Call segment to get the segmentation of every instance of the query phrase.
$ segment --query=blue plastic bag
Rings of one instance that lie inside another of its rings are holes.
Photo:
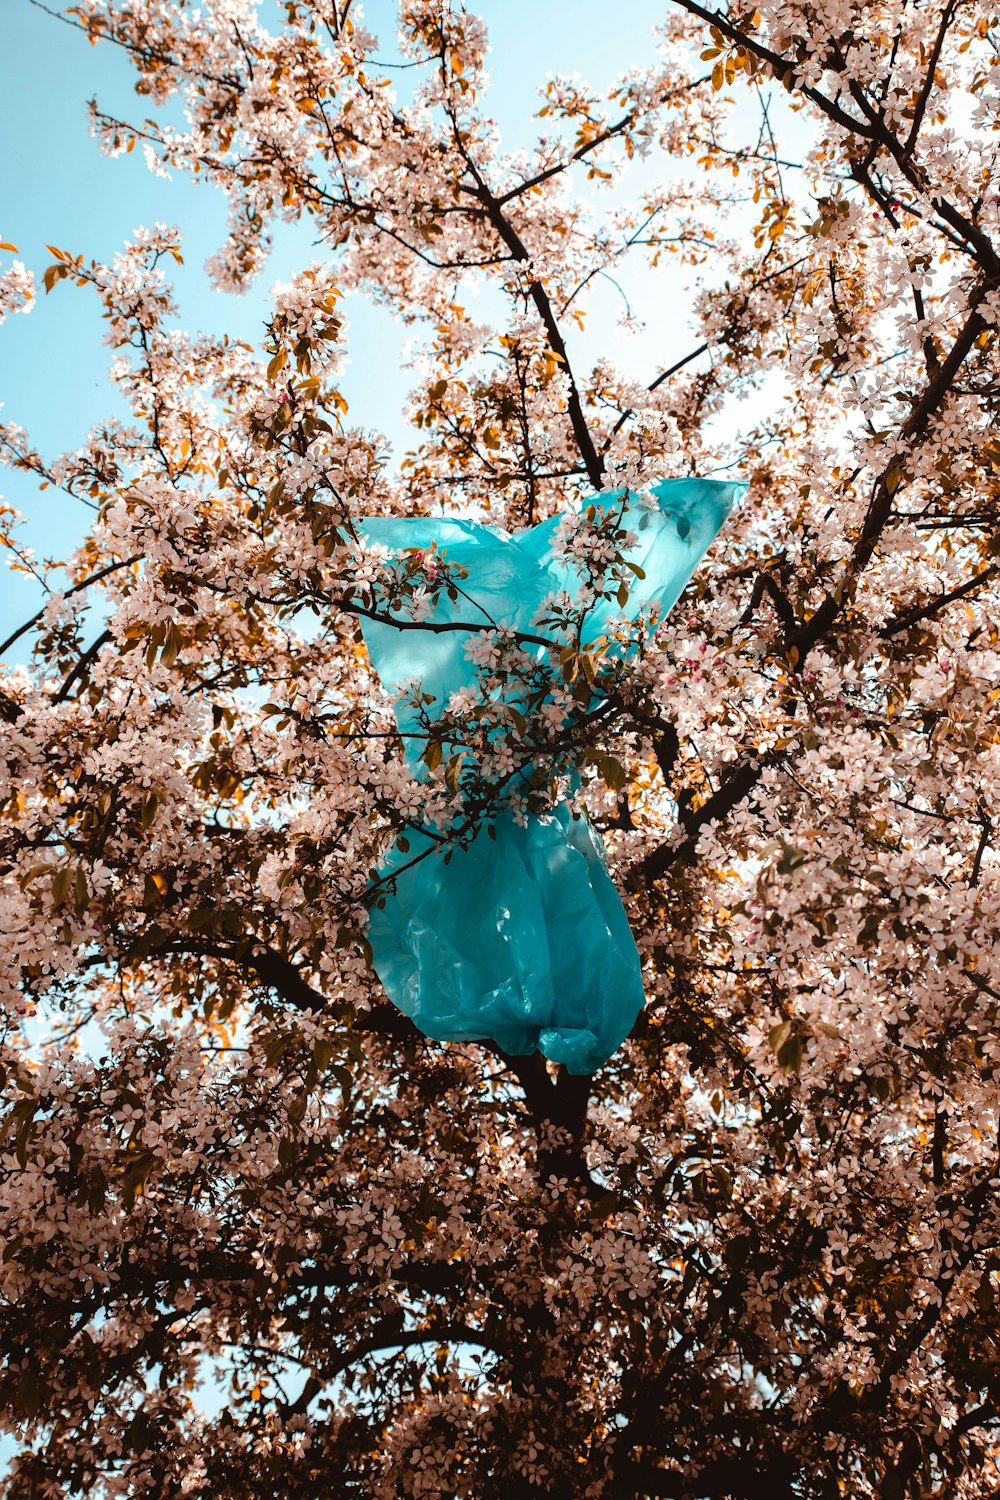
[[[641,964],[620,897],[606,869],[602,841],[584,813],[561,803],[543,815],[529,814],[526,825],[500,806],[465,844],[453,844],[446,864],[433,835],[407,831],[408,849],[395,846],[379,870],[382,904],[374,906],[368,923],[374,966],[390,998],[426,1035],[442,1041],[492,1040],[511,1055],[539,1051],[574,1074],[593,1073],[627,1037],[644,1002]],[[395,714],[413,773],[427,774],[420,761],[429,720],[443,713],[453,692],[476,684],[476,671],[464,648],[475,633],[501,624],[563,644],[557,631],[534,623],[541,602],[557,590],[576,596],[582,579],[556,548],[557,516],[517,535],[459,518],[380,518],[363,521],[361,534],[397,553],[434,547],[447,566],[467,573],[454,600],[441,588],[423,626],[467,622],[473,629],[406,629],[407,613],[388,609],[401,622],[361,620],[370,657],[386,691],[397,697]],[[585,641],[601,636],[610,621],[654,606],[661,618],[672,607],[745,486],[741,483],[687,479],[663,481],[645,499],[623,492],[594,499],[598,514],[616,513],[637,541],[623,556],[637,568],[627,602],[598,596],[585,615]],[[415,680],[431,701],[418,705],[399,690]]]

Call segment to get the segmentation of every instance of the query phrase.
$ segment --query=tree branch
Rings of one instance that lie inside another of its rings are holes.
[[[902,615],[892,618],[880,627],[878,635],[883,638],[889,638],[926,619],[932,618],[954,602],[968,596],[1000,573],[1000,565],[992,563],[954,588],[928,603],[915,606]]]

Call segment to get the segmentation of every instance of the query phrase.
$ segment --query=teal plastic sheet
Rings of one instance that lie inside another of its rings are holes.
[[[463,845],[452,843],[450,860],[443,861],[440,829],[408,829],[378,870],[382,905],[374,904],[368,923],[374,966],[390,998],[428,1037],[449,1041],[492,1040],[511,1055],[539,1051],[577,1075],[593,1073],[627,1037],[644,1002],[640,959],[597,832],[583,811],[562,803],[520,821],[501,804]],[[536,622],[540,604],[559,591],[578,597],[582,577],[558,547],[558,516],[516,535],[460,518],[369,518],[359,527],[364,538],[402,557],[411,549],[432,549],[450,574],[457,565],[465,574],[454,599],[440,588],[418,629],[404,606],[385,601],[386,620],[360,622],[372,663],[386,691],[396,697],[395,713],[409,766],[417,776],[429,774],[420,757],[426,743],[427,722],[444,713],[453,692],[477,686],[477,669],[465,652],[472,636],[498,625],[552,639],[557,650],[566,642],[557,629]],[[661,617],[672,607],[745,486],[739,483],[684,479],[663,481],[644,497],[618,492],[593,499],[598,515],[613,513],[636,540],[622,555],[637,568],[624,606],[615,595],[594,599],[583,618],[583,641],[594,641],[616,620],[653,609]],[[408,689],[416,681],[428,700],[417,705]],[[472,628],[432,629],[462,623]]]

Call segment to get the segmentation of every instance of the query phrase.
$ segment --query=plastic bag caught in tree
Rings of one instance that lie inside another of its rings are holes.
[[[627,1037],[644,1002],[640,960],[619,895],[607,871],[602,842],[584,812],[565,803],[519,818],[501,803],[484,816],[470,838],[447,841],[451,859],[444,862],[441,829],[414,830],[394,846],[378,873],[385,903],[371,910],[369,929],[375,968],[390,998],[427,1036],[446,1041],[493,1040],[508,1054],[540,1052],[575,1075],[594,1072]],[[404,557],[419,548],[441,559],[442,580],[418,629],[402,599],[379,608],[401,621],[363,619],[362,628],[371,659],[386,691],[397,695],[395,714],[412,771],[426,777],[427,726],[445,712],[451,695],[478,682],[466,648],[479,632],[501,626],[528,635],[548,634],[553,646],[529,645],[539,656],[554,658],[569,641],[568,628],[539,628],[539,607],[556,593],[576,597],[585,583],[559,544],[558,515],[515,536],[483,524],[452,518],[370,518],[360,527],[364,538]],[[594,499],[595,521],[608,518],[635,539],[621,554],[631,579],[627,600],[613,591],[597,597],[583,615],[584,643],[603,635],[614,620],[653,610],[661,619],[672,607],[745,486],[738,482],[680,479],[660,482],[644,497],[621,491]],[[514,680],[508,705],[523,708],[524,683]],[[512,789],[531,772],[528,764],[511,779]],[[416,681],[424,697],[420,702],[406,689]]]

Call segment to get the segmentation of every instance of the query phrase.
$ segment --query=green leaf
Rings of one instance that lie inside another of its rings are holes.
[[[167,882],[162,875],[147,873],[144,878],[144,889],[141,903],[143,907],[148,907],[159,903],[168,889]]]
[[[797,1074],[800,1069],[804,1051],[803,1038],[797,1034],[793,1034],[777,1050],[776,1056],[779,1066],[786,1070]]]
[[[858,935],[858,939],[862,946],[868,946],[875,943],[879,938],[880,918],[878,912],[869,912]]]
[[[713,1178],[719,1195],[727,1201],[731,1200],[733,1193],[733,1180],[727,1169],[720,1164],[714,1163],[711,1169]]]
[[[807,861],[808,853],[781,840],[782,855],[776,867],[778,872],[783,875],[789,875]]]
[[[22,1101],[21,1106],[16,1107],[15,1114],[20,1108],[15,1145],[15,1155],[22,1169],[27,1166],[27,1148],[34,1129],[35,1119],[35,1114],[39,1106],[37,1101],[33,1100]]]
[[[211,930],[217,923],[219,914],[216,907],[206,904],[195,909],[188,918],[188,925],[193,932],[203,932]]]
[[[146,958],[160,946],[165,936],[163,929],[153,922],[147,926],[131,945],[129,949],[129,959],[135,963]]]
[[[734,1271],[742,1269],[746,1264],[749,1258],[753,1244],[753,1237],[748,1233],[735,1235],[723,1248],[723,1258],[727,1266]]]
[[[462,764],[464,759],[464,752],[460,752],[450,757],[445,773],[445,784],[454,795],[458,795]]]
[[[593,1220],[606,1220],[625,1206],[619,1193],[610,1188],[596,1195],[588,1204],[586,1211],[589,1218]]]
[[[601,755],[598,762],[599,769],[603,780],[609,788],[619,791],[626,786],[628,778],[625,768],[617,758],[611,755]]]
[[[92,1181],[88,1188],[87,1203],[89,1215],[94,1218],[103,1210],[106,1198],[107,1180],[101,1168],[95,1168]]]
[[[314,1043],[313,1054],[318,1069],[325,1070],[329,1065],[336,1052],[336,1045],[327,1038],[318,1038]]]
[[[294,1033],[282,1033],[270,1039],[265,1049],[265,1063],[269,1066],[276,1064],[284,1054],[291,1047],[295,1040]]]
[[[15,1394],[15,1403],[19,1410],[23,1411],[31,1419],[37,1416],[42,1407],[42,1394],[38,1374],[34,1369],[27,1367],[20,1374]]]
[[[143,796],[140,812],[140,823],[143,828],[150,827],[156,816],[160,804],[160,800],[156,792],[150,791]]]
[[[76,871],[70,866],[62,866],[53,877],[51,890],[53,903],[57,907],[63,905]]]
[[[156,1162],[154,1154],[150,1151],[140,1151],[126,1169],[122,1185],[122,1197],[125,1208],[128,1212],[133,1208],[136,1197],[142,1194]]]

